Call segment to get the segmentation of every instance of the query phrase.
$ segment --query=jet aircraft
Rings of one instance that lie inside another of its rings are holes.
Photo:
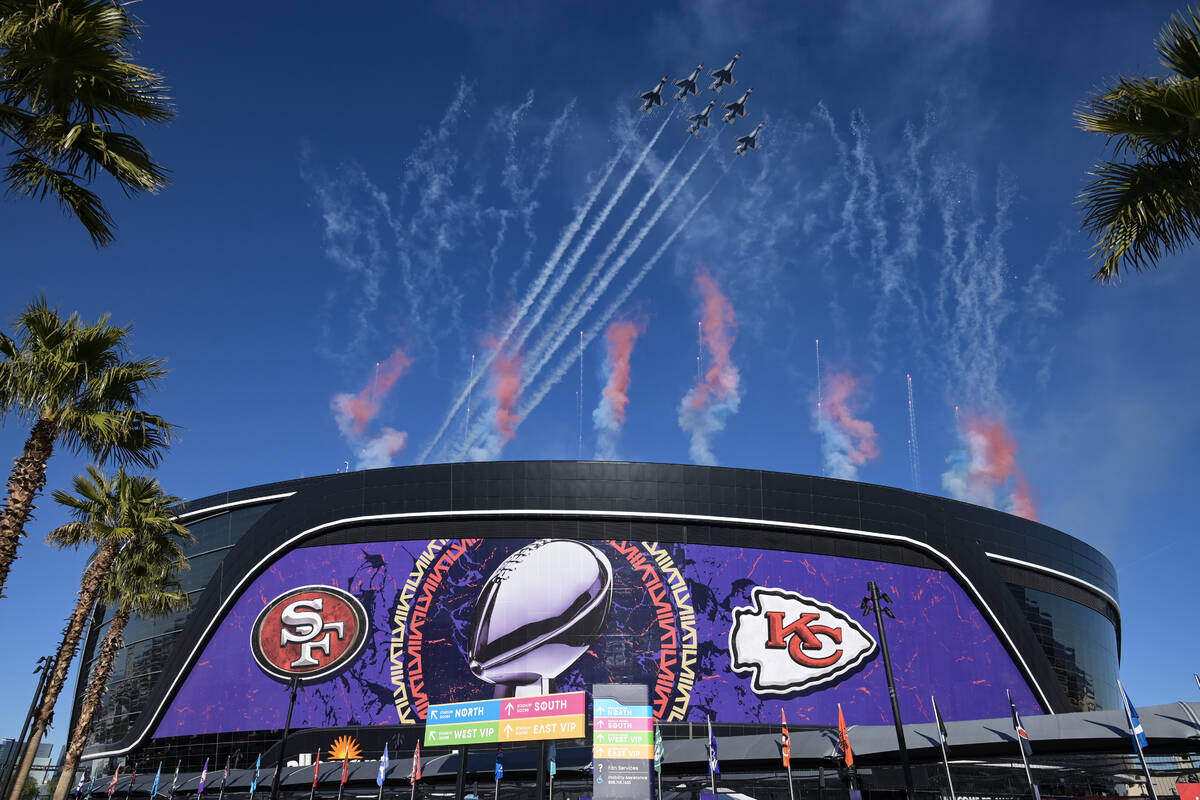
[[[700,128],[710,128],[709,115],[716,103],[716,99],[712,99],[703,111],[697,114],[689,116],[687,119],[691,122],[687,129],[688,133],[698,136]]]
[[[760,122],[756,128],[749,134],[735,139],[737,145],[733,151],[738,155],[744,157],[748,149],[752,149],[757,150],[756,138],[761,129],[765,126],[765,122]]]
[[[724,104],[723,107],[726,111],[722,118],[723,121],[732,124],[738,116],[745,117],[746,115],[745,105],[754,89],[753,87],[746,91],[742,97],[738,100],[728,104]]]
[[[688,94],[694,95],[698,95],[696,80],[703,67],[702,61],[688,77],[672,83],[681,90],[675,94],[674,98],[685,102]]]
[[[710,72],[710,76],[715,79],[708,88],[713,90],[719,93],[723,91],[723,85],[736,85],[736,81],[733,77],[732,72],[735,65],[741,56],[739,51],[728,64],[723,68],[715,70]]]
[[[647,113],[652,113],[654,106],[662,107],[663,103],[661,95],[662,90],[668,80],[668,76],[664,75],[655,89],[639,94],[639,98],[645,101],[640,110]]]

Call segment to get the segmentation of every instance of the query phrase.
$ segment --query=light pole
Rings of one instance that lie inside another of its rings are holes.
[[[868,583],[868,595],[862,599],[861,609],[864,616],[873,610],[877,626],[884,664],[895,727],[908,800],[914,800],[914,786],[912,773],[895,686],[893,670],[883,620],[884,613],[891,618],[896,619],[887,604],[892,602],[889,596],[880,592],[877,585],[873,580]]]
[[[43,656],[37,659],[34,673],[42,673],[18,739],[14,740],[11,753],[4,766],[3,788],[0,798],[8,797],[11,789],[11,783],[18,766],[20,758],[24,749],[26,736],[33,716],[40,703],[42,694],[49,674],[52,661],[51,657]]]

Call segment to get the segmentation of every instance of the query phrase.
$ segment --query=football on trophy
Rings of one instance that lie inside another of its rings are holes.
[[[604,628],[612,601],[613,569],[607,557],[595,547],[580,541],[543,539],[532,543],[509,555],[485,582],[476,603],[470,635],[469,666],[477,677],[498,687],[497,694],[519,693],[521,687],[537,690],[571,666]]]

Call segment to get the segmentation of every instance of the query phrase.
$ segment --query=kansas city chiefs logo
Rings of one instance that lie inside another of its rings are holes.
[[[311,680],[327,675],[339,669],[355,657],[364,645],[368,626],[367,614],[360,601],[349,593],[332,586],[310,585],[289,590],[268,603],[256,619],[251,636],[252,652],[261,669],[276,678]]]
[[[752,690],[757,694],[786,694],[825,683],[834,682],[873,655],[877,647],[876,642],[859,623],[837,608],[793,592],[773,588],[755,587],[752,592],[753,607],[735,607],[729,641],[733,671],[752,674]]]

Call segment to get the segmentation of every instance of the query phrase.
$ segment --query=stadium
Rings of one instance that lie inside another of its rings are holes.
[[[172,617],[132,620],[85,757],[98,774],[139,772],[138,794],[159,762],[188,776],[178,791],[195,793],[200,768],[235,767],[228,788],[246,791],[257,756],[265,766],[284,760],[283,789],[307,797],[317,751],[326,760],[335,741],[350,736],[366,760],[390,747],[392,775],[405,776],[430,705],[551,692],[588,691],[595,683],[643,685],[668,746],[664,773],[681,786],[706,785],[705,726],[710,723],[722,746],[722,781],[763,794],[788,791],[779,766],[778,730],[786,713],[800,789],[833,787],[846,778],[832,735],[840,708],[857,736],[860,761],[880,789],[898,786],[888,687],[874,619],[859,611],[870,581],[887,595],[892,616],[886,620],[898,702],[920,781],[936,784],[940,776],[930,699],[934,697],[954,739],[980,765],[1011,750],[1011,736],[979,721],[1008,719],[1011,700],[1036,732],[1038,720],[1124,719],[1117,683],[1122,628],[1114,567],[1099,551],[1055,529],[997,511],[898,489],[802,475],[703,466],[565,461],[444,464],[352,472],[240,489],[188,503],[179,513],[194,535],[185,582],[193,608]],[[494,744],[471,749],[427,748],[422,786],[491,785]],[[557,789],[566,797],[591,795],[588,740],[559,741]],[[1073,736],[1064,720],[1042,741],[1044,753],[1074,754],[1075,773],[1096,776],[1104,768],[1079,764],[1082,751],[1127,753],[1126,743]],[[536,744],[506,746],[506,791],[542,780]],[[1146,721],[1152,737],[1186,741],[1199,732]],[[108,625],[101,608],[85,640],[85,666]],[[374,783],[377,765],[369,759],[351,771],[350,782]],[[289,682],[303,679],[290,711]],[[335,791],[341,764],[319,766],[330,771]],[[291,736],[279,751],[289,712]]]

